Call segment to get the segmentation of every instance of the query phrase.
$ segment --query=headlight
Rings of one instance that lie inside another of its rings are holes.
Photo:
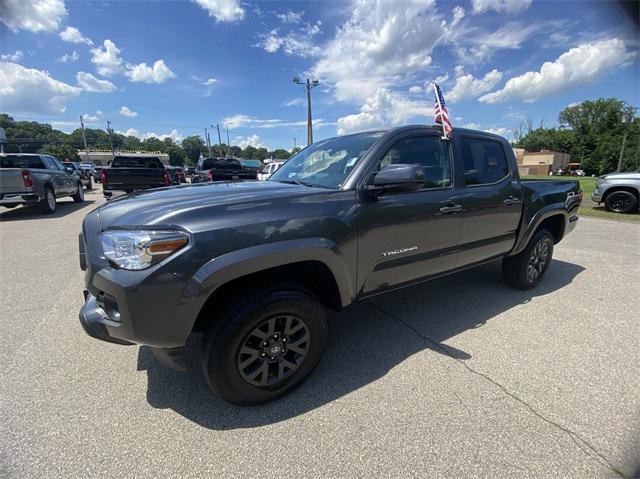
[[[179,231],[120,231],[107,231],[101,235],[101,241],[104,256],[119,268],[127,270],[141,270],[161,261],[179,250],[189,243],[189,237],[186,233]]]

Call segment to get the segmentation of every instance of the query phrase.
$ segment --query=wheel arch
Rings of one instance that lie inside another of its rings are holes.
[[[511,256],[517,254],[523,250],[529,242],[533,235],[542,228],[548,229],[554,238],[554,243],[560,242],[564,237],[569,219],[567,210],[561,205],[552,204],[540,210],[530,221],[526,227],[519,235],[515,246],[509,254]]]
[[[607,197],[614,192],[625,191],[629,192],[635,195],[636,199],[640,202],[640,191],[636,187],[627,185],[612,185],[603,193],[602,198],[602,202],[606,201]]]
[[[236,251],[214,258],[202,266],[186,284],[175,319],[175,336],[187,338],[195,326],[199,326],[202,320],[198,318],[228,292],[240,286],[278,280],[301,283],[304,288],[308,289],[330,308],[339,309],[351,303],[354,298],[354,290],[345,259],[335,243],[327,238],[308,238],[300,240],[292,240],[255,246]]]

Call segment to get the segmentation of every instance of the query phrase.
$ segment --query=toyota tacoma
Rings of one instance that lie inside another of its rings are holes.
[[[204,332],[200,360],[207,384],[227,401],[246,406],[273,400],[300,384],[320,361],[327,339],[327,308],[339,310],[361,299],[493,261],[501,261],[505,283],[520,290],[535,287],[543,278],[551,261],[554,247],[575,227],[582,194],[577,180],[520,180],[513,150],[504,138],[484,132],[456,129],[449,140],[435,126],[408,126],[353,134],[320,141],[297,153],[266,181],[217,182],[150,190],[115,199],[86,215],[79,240],[81,269],[85,270],[85,303],[80,312],[80,322],[89,336],[114,343],[149,345],[158,361],[176,369],[188,370],[184,347],[191,333]]]

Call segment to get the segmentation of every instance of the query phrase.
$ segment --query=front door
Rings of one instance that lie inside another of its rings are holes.
[[[379,197],[371,196],[364,191],[359,192],[358,219],[358,283],[359,295],[372,294],[456,268],[456,248],[461,227],[461,211],[455,202],[457,195],[453,185],[452,160],[448,143],[435,134],[414,134],[397,140],[382,157],[377,166],[377,170],[389,164],[418,164],[424,166],[426,182],[422,189],[409,192],[382,193]]]

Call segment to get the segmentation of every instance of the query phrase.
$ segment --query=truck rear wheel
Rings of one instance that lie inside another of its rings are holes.
[[[39,207],[41,211],[47,214],[53,214],[56,210],[56,199],[54,191],[51,187],[45,187],[44,194],[44,198],[38,203],[38,207]]]
[[[249,299],[231,307],[214,321],[212,328],[204,335],[202,351],[202,368],[209,386],[228,402],[241,405],[257,405],[271,401],[285,394],[300,384],[314,369],[322,356],[328,336],[326,315],[323,305],[306,291],[272,289],[245,296]]]
[[[72,197],[73,201],[79,203],[84,202],[84,190],[82,184],[79,182],[77,185],[77,190],[75,194]]]
[[[516,289],[527,290],[537,286],[544,276],[552,259],[554,243],[553,237],[549,231],[545,229],[540,229],[533,236],[524,250],[516,255],[504,258],[502,264],[502,272],[505,282]]]

